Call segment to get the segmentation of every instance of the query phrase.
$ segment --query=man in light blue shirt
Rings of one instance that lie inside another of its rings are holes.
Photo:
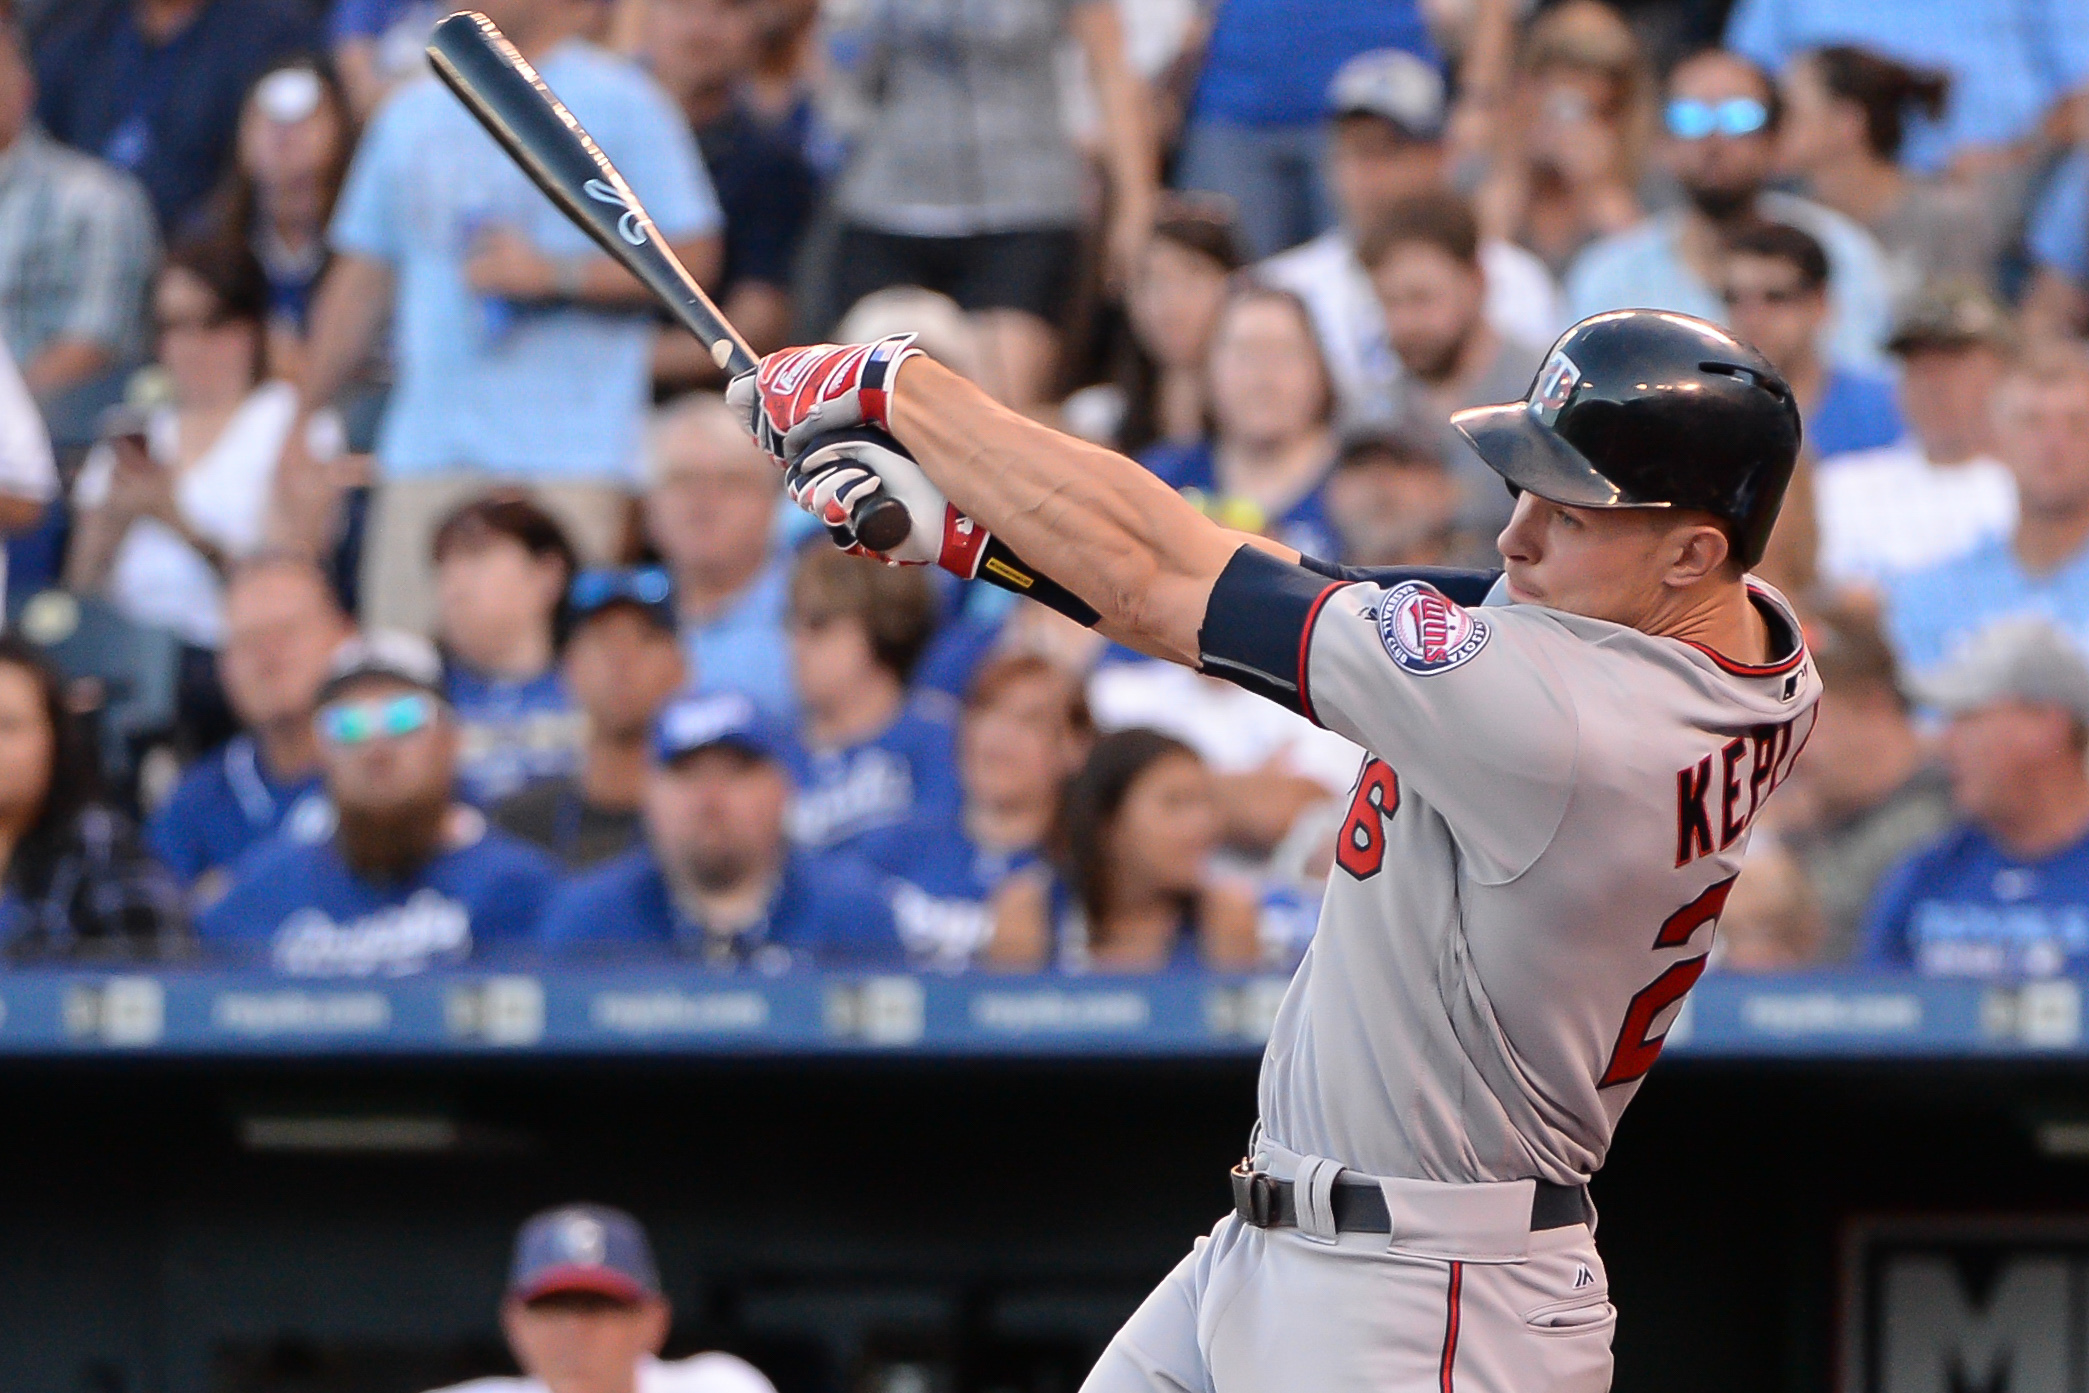
[[[621,538],[627,494],[636,482],[653,328],[646,292],[535,189],[448,91],[430,77],[410,83],[379,108],[356,153],[328,235],[336,257],[314,305],[307,404],[329,401],[362,359],[389,307],[398,375],[376,448],[384,476],[366,555],[364,618],[382,625],[428,626],[426,546],[433,519],[493,479],[528,483],[566,524],[587,560],[602,561]],[[721,216],[686,122],[639,68],[577,37],[594,7],[588,0],[501,0],[486,8],[629,180],[661,230],[700,279],[716,273]]]
[[[1830,317],[1824,347],[1829,359],[1845,366],[1883,370],[1882,343],[1890,323],[1890,297],[1882,250],[1869,232],[1848,218],[1816,203],[1765,189],[1775,163],[1778,108],[1775,88],[1761,70],[1739,55],[1712,49],[1682,61],[1669,76],[1663,156],[1687,198],[1683,205],[1590,245],[1574,261],[1567,276],[1568,317],[1573,320],[1617,308],[1667,308],[1723,324],[1727,315],[1717,292],[1724,240],[1734,231],[1762,219],[1797,226],[1821,242],[1831,264]]]
[[[782,495],[779,470],[749,437],[744,424],[716,393],[693,393],[657,411],[647,438],[646,529],[673,577],[685,653],[695,691],[744,693],[775,719],[790,721],[797,709],[785,623],[790,557],[778,538],[775,515]]]
[[[1726,44],[1775,72],[1804,50],[1831,44],[1861,45],[1915,66],[1943,69],[1953,80],[1943,121],[1912,125],[1904,154],[1905,162],[1918,171],[1932,173],[1970,146],[2002,146],[2028,136],[2049,107],[2089,75],[2089,32],[2079,0],[1738,0],[1727,19]]]
[[[2010,370],[1997,391],[1995,403],[1999,453],[2016,478],[2020,513],[2015,533],[2006,541],[1990,541],[1959,559],[1903,577],[1888,590],[1889,633],[1902,669],[1919,676],[1949,658],[1968,637],[1995,619],[2018,615],[2041,616],[2089,653],[2089,349],[2072,345],[2035,350]]]

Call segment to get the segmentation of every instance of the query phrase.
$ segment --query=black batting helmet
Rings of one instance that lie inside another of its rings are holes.
[[[1485,461],[1518,492],[1526,490],[1558,503],[1591,508],[1678,507],[1707,511],[1730,525],[1735,555],[1747,567],[1761,559],[1795,465],[1801,436],[1800,414],[1789,385],[1759,352],[1713,324],[1680,313],[1622,309],[1582,320],[1557,341],[1524,402],[1462,410],[1452,420]]]

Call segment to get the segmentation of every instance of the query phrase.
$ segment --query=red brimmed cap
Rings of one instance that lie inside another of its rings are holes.
[[[632,1303],[660,1294],[657,1270],[643,1229],[629,1213],[604,1206],[577,1203],[540,1213],[526,1222],[518,1235],[508,1286],[508,1295],[525,1302],[560,1292],[589,1292]]]

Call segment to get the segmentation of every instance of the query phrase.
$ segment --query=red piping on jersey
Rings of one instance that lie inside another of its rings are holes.
[[[1317,726],[1322,726],[1313,708],[1308,691],[1308,666],[1310,639],[1319,615],[1330,595],[1351,582],[1336,581],[1328,584],[1318,595],[1310,607],[1303,623],[1299,643],[1297,666],[1297,686],[1302,713]]]
[[[1454,1393],[1454,1367],[1459,1329],[1461,1321],[1462,1261],[1450,1261],[1449,1268],[1446,1328],[1440,1365],[1439,1393]]]
[[[1795,644],[1793,651],[1784,658],[1770,664],[1744,664],[1729,658],[1707,645],[1690,640],[1683,641],[1712,659],[1721,669],[1733,675],[1745,677],[1764,677],[1782,675],[1798,667],[1807,655],[1802,635]],[[1798,622],[1783,606],[1775,604],[1766,592],[1751,585],[1746,588],[1750,598],[1775,608],[1796,635],[1802,634]]]

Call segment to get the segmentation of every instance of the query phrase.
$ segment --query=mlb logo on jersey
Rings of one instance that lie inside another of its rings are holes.
[[[1466,663],[1483,648],[1491,635],[1486,621],[1454,603],[1428,584],[1411,581],[1398,585],[1386,594],[1378,614],[1380,638],[1389,656],[1403,670],[1420,675],[1443,672]]]
[[[1539,375],[1531,404],[1546,424],[1551,424],[1581,379],[1581,373],[1577,365],[1563,352],[1554,352]]]

